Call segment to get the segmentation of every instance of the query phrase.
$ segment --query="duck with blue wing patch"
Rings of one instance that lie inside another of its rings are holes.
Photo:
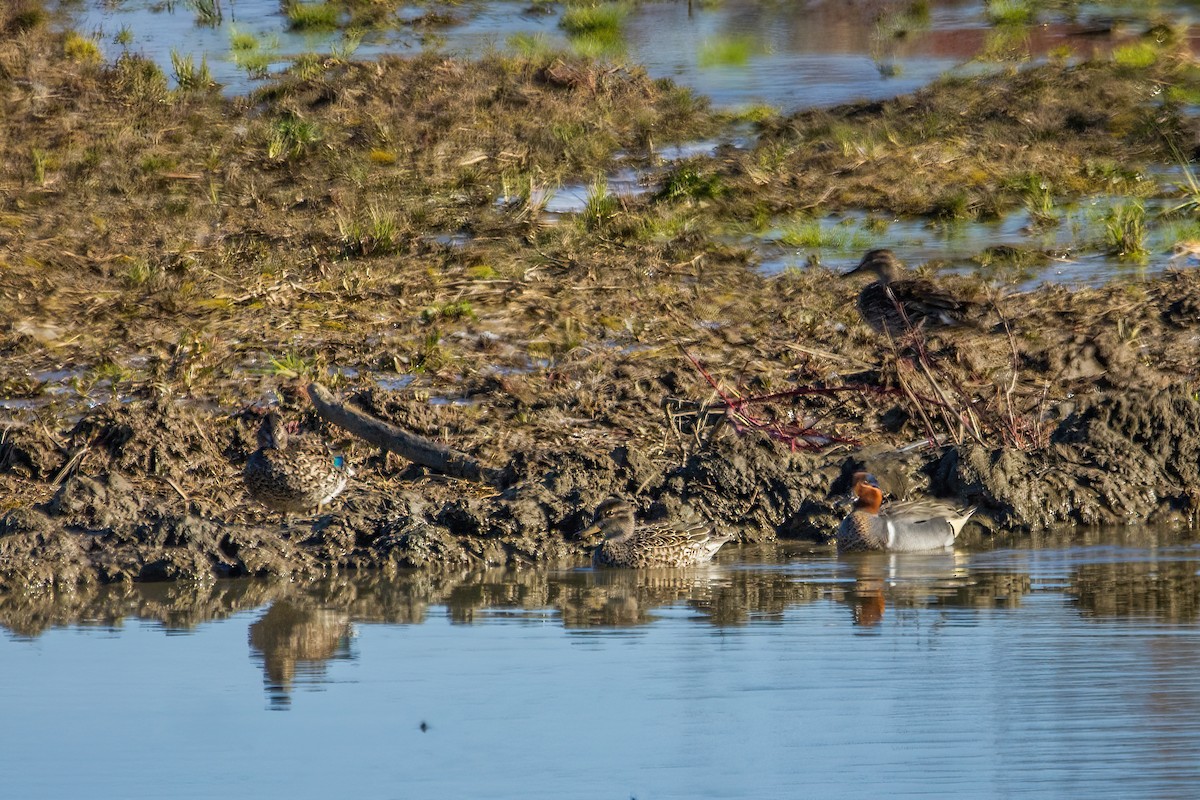
[[[258,431],[258,448],[248,457],[244,471],[244,479],[250,496],[267,507],[283,514],[317,512],[344,490],[351,474],[343,456],[331,454],[323,442],[315,442],[306,437],[301,439],[290,436],[278,414],[272,410],[263,420]]]

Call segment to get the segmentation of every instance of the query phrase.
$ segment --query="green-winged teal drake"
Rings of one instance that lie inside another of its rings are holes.
[[[258,430],[258,448],[249,457],[244,468],[244,478],[250,496],[270,509],[286,514],[293,513],[318,512],[345,488],[350,472],[343,457],[330,454],[323,445],[291,439],[279,415],[274,410],[265,416]]]
[[[857,302],[857,307],[863,319],[878,332],[897,337],[917,328],[948,327],[973,324],[982,312],[982,307],[976,301],[958,298],[937,288],[931,281],[921,278],[905,277],[906,270],[894,253],[887,249],[875,249],[867,252],[855,268],[843,274],[843,277],[866,272],[872,273],[878,278],[861,290]]]
[[[882,508],[883,493],[874,475],[859,471],[853,477],[852,491],[856,498],[853,510],[842,522],[837,533],[838,552],[878,550],[897,552],[911,552],[941,550],[950,547],[974,511],[976,507],[961,508],[945,501],[927,500],[889,504]]]
[[[593,552],[593,563],[597,566],[628,567],[685,567],[701,565],[710,561],[716,553],[733,536],[718,536],[713,533],[711,525],[703,523],[686,524],[636,525],[632,506],[622,498],[612,497],[598,505],[592,524],[578,535],[583,539],[599,534],[603,537]]]

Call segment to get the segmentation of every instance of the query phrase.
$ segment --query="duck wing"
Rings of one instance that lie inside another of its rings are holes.
[[[912,552],[943,549],[951,546],[976,507],[962,508],[947,502],[935,500],[920,500],[901,503],[893,503],[882,509],[879,516],[885,527],[888,550],[898,552]]]
[[[703,563],[711,559],[718,549],[733,537],[726,535],[716,536],[709,524],[697,522],[658,526],[648,526],[638,529],[626,546],[630,552],[637,553],[642,565],[662,564],[672,566]]]
[[[719,541],[723,543],[729,540],[731,536],[715,536],[710,524],[697,522],[657,526],[647,526],[640,529],[635,533],[635,540],[640,545],[648,547],[680,548],[701,547],[710,542]]]
[[[268,506],[282,512],[300,513],[329,503],[345,488],[351,472],[342,457],[334,457],[319,453],[289,450],[285,451],[259,449],[250,455],[244,470],[244,480],[251,496]]]
[[[930,281],[922,279],[910,279],[891,283],[888,288],[896,299],[903,305],[914,326],[922,320],[935,325],[951,326],[971,324],[982,310],[980,304],[973,300],[958,297],[939,289]]]

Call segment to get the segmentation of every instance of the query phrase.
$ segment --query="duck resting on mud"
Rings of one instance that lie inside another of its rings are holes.
[[[852,492],[856,498],[852,512],[841,522],[837,534],[838,552],[869,551],[913,552],[943,550],[951,546],[977,507],[962,508],[943,500],[922,500],[889,504],[882,508],[883,493],[874,475],[866,472],[856,472],[852,480]]]
[[[931,281],[922,278],[904,277],[907,271],[894,253],[887,249],[874,249],[867,252],[856,267],[841,276],[846,277],[865,272],[873,273],[878,279],[862,289],[857,300],[857,307],[862,317],[875,331],[895,337],[920,328],[953,327],[973,324],[984,312],[982,305],[974,300],[959,298],[937,288]]]
[[[598,535],[602,537],[592,554],[594,566],[629,567],[688,567],[709,563],[721,546],[734,537],[715,535],[708,523],[678,524],[636,525],[632,506],[622,498],[612,497],[602,502],[597,509],[592,523],[578,535],[585,540]]]
[[[323,444],[290,438],[278,413],[272,411],[264,417],[257,434],[258,448],[248,457],[244,470],[244,479],[249,495],[265,506],[284,515],[313,511],[317,513],[346,487],[350,472],[343,457],[330,454]]]

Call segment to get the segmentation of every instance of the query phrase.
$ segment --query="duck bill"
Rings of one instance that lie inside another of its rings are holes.
[[[598,522],[594,522],[577,533],[576,538],[582,541],[587,541],[600,538],[601,527]]]

